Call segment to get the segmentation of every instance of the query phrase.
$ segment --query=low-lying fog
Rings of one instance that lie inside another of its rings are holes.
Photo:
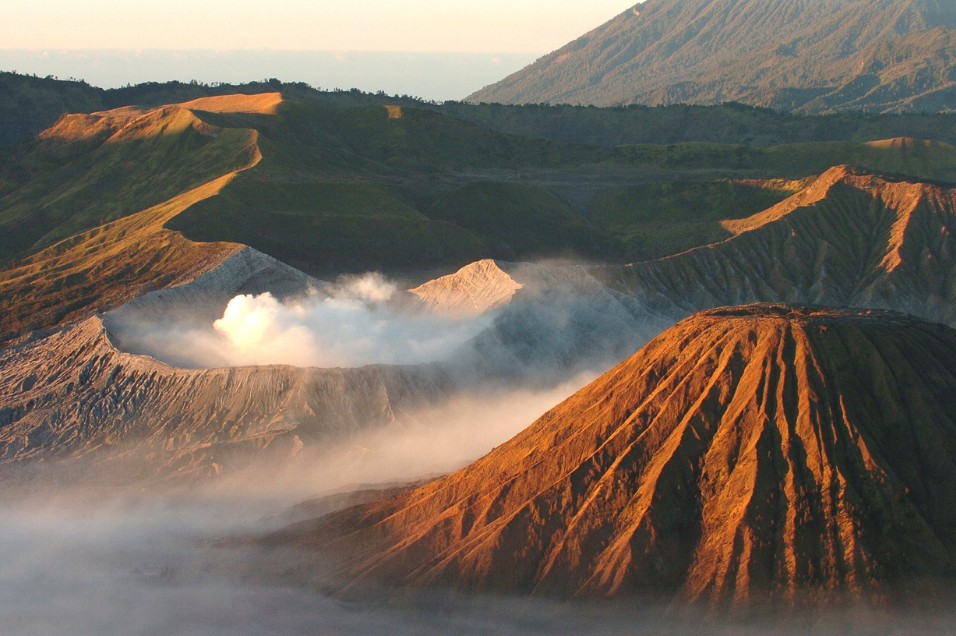
[[[418,599],[411,607],[383,601],[370,606],[336,600],[309,588],[270,584],[249,574],[249,564],[262,557],[245,550],[207,547],[209,538],[269,531],[289,523],[293,505],[315,497],[380,484],[401,483],[458,469],[514,435],[539,415],[592,378],[590,372],[544,392],[514,388],[464,394],[403,417],[392,427],[367,432],[327,448],[305,448],[301,455],[280,465],[259,463],[198,486],[116,488],[122,477],[111,472],[116,466],[96,467],[111,474],[85,473],[81,482],[58,480],[55,472],[35,471],[37,481],[16,487],[9,483],[0,488],[4,502],[0,514],[0,634],[212,634],[387,633],[404,626],[408,633],[445,633],[449,630],[482,631],[489,626],[487,610],[468,601]],[[500,619],[514,624],[504,633],[520,633],[529,619],[523,609]]]
[[[234,531],[265,528],[256,515],[271,509],[246,506],[228,497],[146,497],[90,503],[95,493],[87,492],[82,504],[61,498],[5,504],[0,513],[0,633],[23,636],[81,636],[201,634],[244,635],[327,634],[398,635],[445,634],[547,635],[628,634],[884,634],[951,633],[956,624],[951,610],[933,614],[889,612],[863,607],[827,612],[805,612],[785,618],[721,619],[694,612],[681,613],[638,599],[599,603],[561,602],[539,599],[456,595],[439,592],[378,596],[359,601],[334,598],[309,587],[271,583],[249,574],[250,566],[266,556],[246,550],[204,547],[202,540]]]
[[[407,593],[345,601],[304,585],[276,583],[256,575],[273,555],[250,548],[212,547],[209,539],[273,530],[289,522],[291,506],[306,499],[371,484],[414,479],[458,468],[510,437],[591,376],[581,376],[548,392],[513,390],[481,395],[463,395],[410,417],[387,431],[375,431],[326,449],[307,451],[297,461],[281,466],[261,465],[198,487],[169,489],[105,488],[96,474],[79,483],[2,490],[5,505],[0,506],[0,634],[32,635],[299,634],[599,634],[768,633],[855,634],[945,633],[956,624],[950,611],[934,614],[898,614],[861,607],[825,613],[810,612],[785,618],[719,619],[692,612],[676,612],[638,599],[591,604],[525,598],[471,597],[439,592]]]

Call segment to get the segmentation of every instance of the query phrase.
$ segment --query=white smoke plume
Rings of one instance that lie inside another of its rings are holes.
[[[135,352],[148,354],[175,365],[196,368],[281,364],[305,367],[355,367],[372,364],[416,364],[443,360],[459,347],[491,324],[492,316],[462,319],[437,315],[420,306],[412,307],[399,301],[397,285],[376,273],[343,280],[338,284],[302,297],[280,301],[270,293],[237,295],[229,301],[220,318],[209,324],[197,325],[186,322],[119,324],[114,327],[123,334],[123,347]]]

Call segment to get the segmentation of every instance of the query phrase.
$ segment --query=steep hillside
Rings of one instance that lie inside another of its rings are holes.
[[[759,302],[791,302],[898,310],[956,327],[953,230],[956,225],[956,192],[950,187],[880,175],[838,166],[818,178],[799,182],[772,182],[781,192],[796,188],[796,193],[760,213],[717,221],[702,213],[695,222],[692,209],[670,222],[655,220],[648,234],[661,242],[690,228],[699,228],[702,238],[714,234],[727,238],[666,257],[623,266],[552,262],[536,264],[480,261],[411,290],[428,306],[444,311],[464,314],[489,306],[501,307],[490,329],[478,335],[458,357],[493,375],[506,375],[523,366],[535,369],[601,368],[600,363],[620,358],[693,312],[718,306]]]
[[[610,158],[610,150],[502,135],[426,109],[376,107],[372,108],[335,109],[313,103],[288,103],[274,119],[251,122],[261,132],[262,164],[238,180],[219,197],[191,208],[169,225],[195,241],[227,240],[245,243],[317,276],[370,270],[417,271],[464,264],[485,257],[526,258],[558,254],[568,250],[594,257],[613,248],[614,242],[558,196],[537,184],[538,176],[521,183],[520,172],[558,174],[560,179],[573,179],[582,164],[592,165]],[[550,232],[533,232],[534,224],[544,224]]]
[[[717,223],[727,215],[747,216],[789,195],[756,185],[753,178],[805,178],[840,163],[927,179],[956,180],[956,148],[944,143],[873,146],[863,142],[813,143],[754,148],[736,145],[688,144],[673,146],[632,146],[613,149],[524,139],[502,134],[426,110],[403,108],[392,118],[386,108],[332,109],[305,102],[287,105],[274,117],[221,120],[222,125],[255,127],[264,159],[257,168],[242,175],[219,197],[202,202],[171,221],[169,227],[199,241],[225,240],[247,244],[318,277],[376,269],[409,272],[455,267],[488,257],[510,261],[573,256],[599,261],[624,262],[665,255],[725,237]],[[662,223],[680,225],[702,222],[690,232],[675,227],[664,241],[653,232]],[[667,185],[679,180],[687,206],[668,198]],[[729,187],[721,179],[750,179],[749,186]],[[664,218],[680,205],[680,219]],[[663,184],[656,192],[649,184]]]
[[[15,264],[0,273],[0,343],[33,330],[54,327],[127,302],[153,289],[184,283],[217,266],[242,249],[242,245],[225,243],[196,244],[163,227],[169,219],[197,201],[217,194],[232,177],[227,175],[155,207],[72,237]]]
[[[711,104],[734,101],[775,108],[813,112],[853,109],[884,111],[950,111],[956,108],[956,81],[952,74],[956,34],[956,9],[946,0],[742,0],[648,0],[515,74],[470,96],[468,101],[515,103],[566,103],[599,105],[688,103]]]
[[[750,216],[711,221],[725,239],[666,257],[625,265],[594,266],[553,263],[532,265],[500,262],[473,265],[413,290],[431,305],[467,306],[474,298],[489,298],[503,306],[490,329],[476,337],[471,346],[476,365],[504,374],[517,363],[558,368],[622,357],[676,322],[697,311],[720,306],[760,302],[816,303],[830,306],[891,309],[956,326],[953,231],[956,226],[956,191],[950,187],[884,176],[838,166],[817,178],[803,183],[775,182],[778,188],[800,187],[796,193],[766,210]],[[658,220],[650,235],[664,239],[672,229]],[[684,228],[708,228],[707,224],[683,218]]]
[[[64,152],[67,157],[52,174],[40,171],[0,204],[0,215],[6,215],[7,228],[23,226],[30,230],[22,234],[12,231],[3,237],[20,248],[46,233],[38,243],[52,242],[53,238],[80,231],[9,265],[0,274],[0,343],[30,331],[63,324],[124,303],[151,290],[190,281],[237,253],[243,246],[219,242],[199,245],[164,227],[173,218],[200,201],[217,196],[240,172],[256,165],[261,160],[255,129],[221,129],[209,126],[184,107],[144,110],[128,108],[89,115],[66,116],[39,138],[40,152]],[[218,106],[243,109],[239,97]],[[136,205],[158,199],[163,202],[137,211]],[[253,98],[244,108],[259,108],[262,98]],[[122,217],[101,225],[103,218]]]
[[[687,319],[537,420],[521,434],[461,471],[389,499],[352,508],[266,538],[267,543],[313,549],[335,562],[352,587],[376,580],[402,586],[443,586],[564,596],[662,595],[692,602],[732,604],[826,602],[843,593],[877,593],[956,574],[956,500],[949,484],[955,476],[956,331],[896,314],[760,305],[708,311]]]
[[[745,219],[723,222],[726,230],[735,235],[724,241],[658,260],[591,272],[611,287],[629,295],[641,308],[636,311],[680,317],[708,307],[764,301],[807,302],[835,306],[889,308],[956,325],[956,300],[953,281],[953,233],[956,228],[956,190],[950,187],[875,175],[845,167],[834,167],[804,189],[771,209]]]
[[[53,127],[41,133],[31,146],[21,148],[18,160],[9,168],[15,178],[7,182],[0,204],[0,260],[28,254],[74,234],[168,201],[172,197],[257,162],[260,156],[256,145],[257,131],[247,128],[223,128],[208,124],[185,105],[174,105],[156,109],[129,107],[97,113],[64,115]],[[227,108],[258,109],[260,97],[241,97],[233,104],[220,103]],[[199,105],[211,110],[216,107],[212,101]]]

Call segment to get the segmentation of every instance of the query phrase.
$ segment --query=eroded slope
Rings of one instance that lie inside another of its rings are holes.
[[[597,105],[698,103],[715,104],[735,101],[780,109],[822,112],[844,109],[943,111],[954,109],[956,88],[951,72],[956,23],[956,10],[945,0],[732,0],[648,0],[508,77],[472,95],[470,101],[528,104],[544,103]]]
[[[642,304],[638,311],[681,317],[708,307],[766,301],[806,302],[836,306],[889,308],[952,324],[956,321],[956,300],[953,283],[953,232],[956,227],[956,191],[951,187],[882,176],[843,166],[829,170],[804,190],[763,213],[723,224],[736,235],[730,239],[663,259],[603,270],[604,281]]]
[[[771,306],[712,310],[687,319],[545,415],[519,435],[461,471],[385,501],[356,507],[270,537],[270,543],[311,548],[337,561],[348,581],[382,580],[396,585],[442,585],[477,590],[505,590],[569,596],[610,596],[635,593],[681,597],[686,600],[744,605],[765,598],[786,604],[811,596],[881,590],[915,579],[952,576],[956,569],[956,499],[948,485],[956,475],[956,331],[896,314]]]

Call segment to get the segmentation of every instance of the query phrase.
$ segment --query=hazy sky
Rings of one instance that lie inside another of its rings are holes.
[[[400,2],[392,0],[171,0],[153,3],[124,0],[4,0],[2,49],[245,49],[373,51],[430,51],[548,53],[633,6],[636,0],[407,0]]]

